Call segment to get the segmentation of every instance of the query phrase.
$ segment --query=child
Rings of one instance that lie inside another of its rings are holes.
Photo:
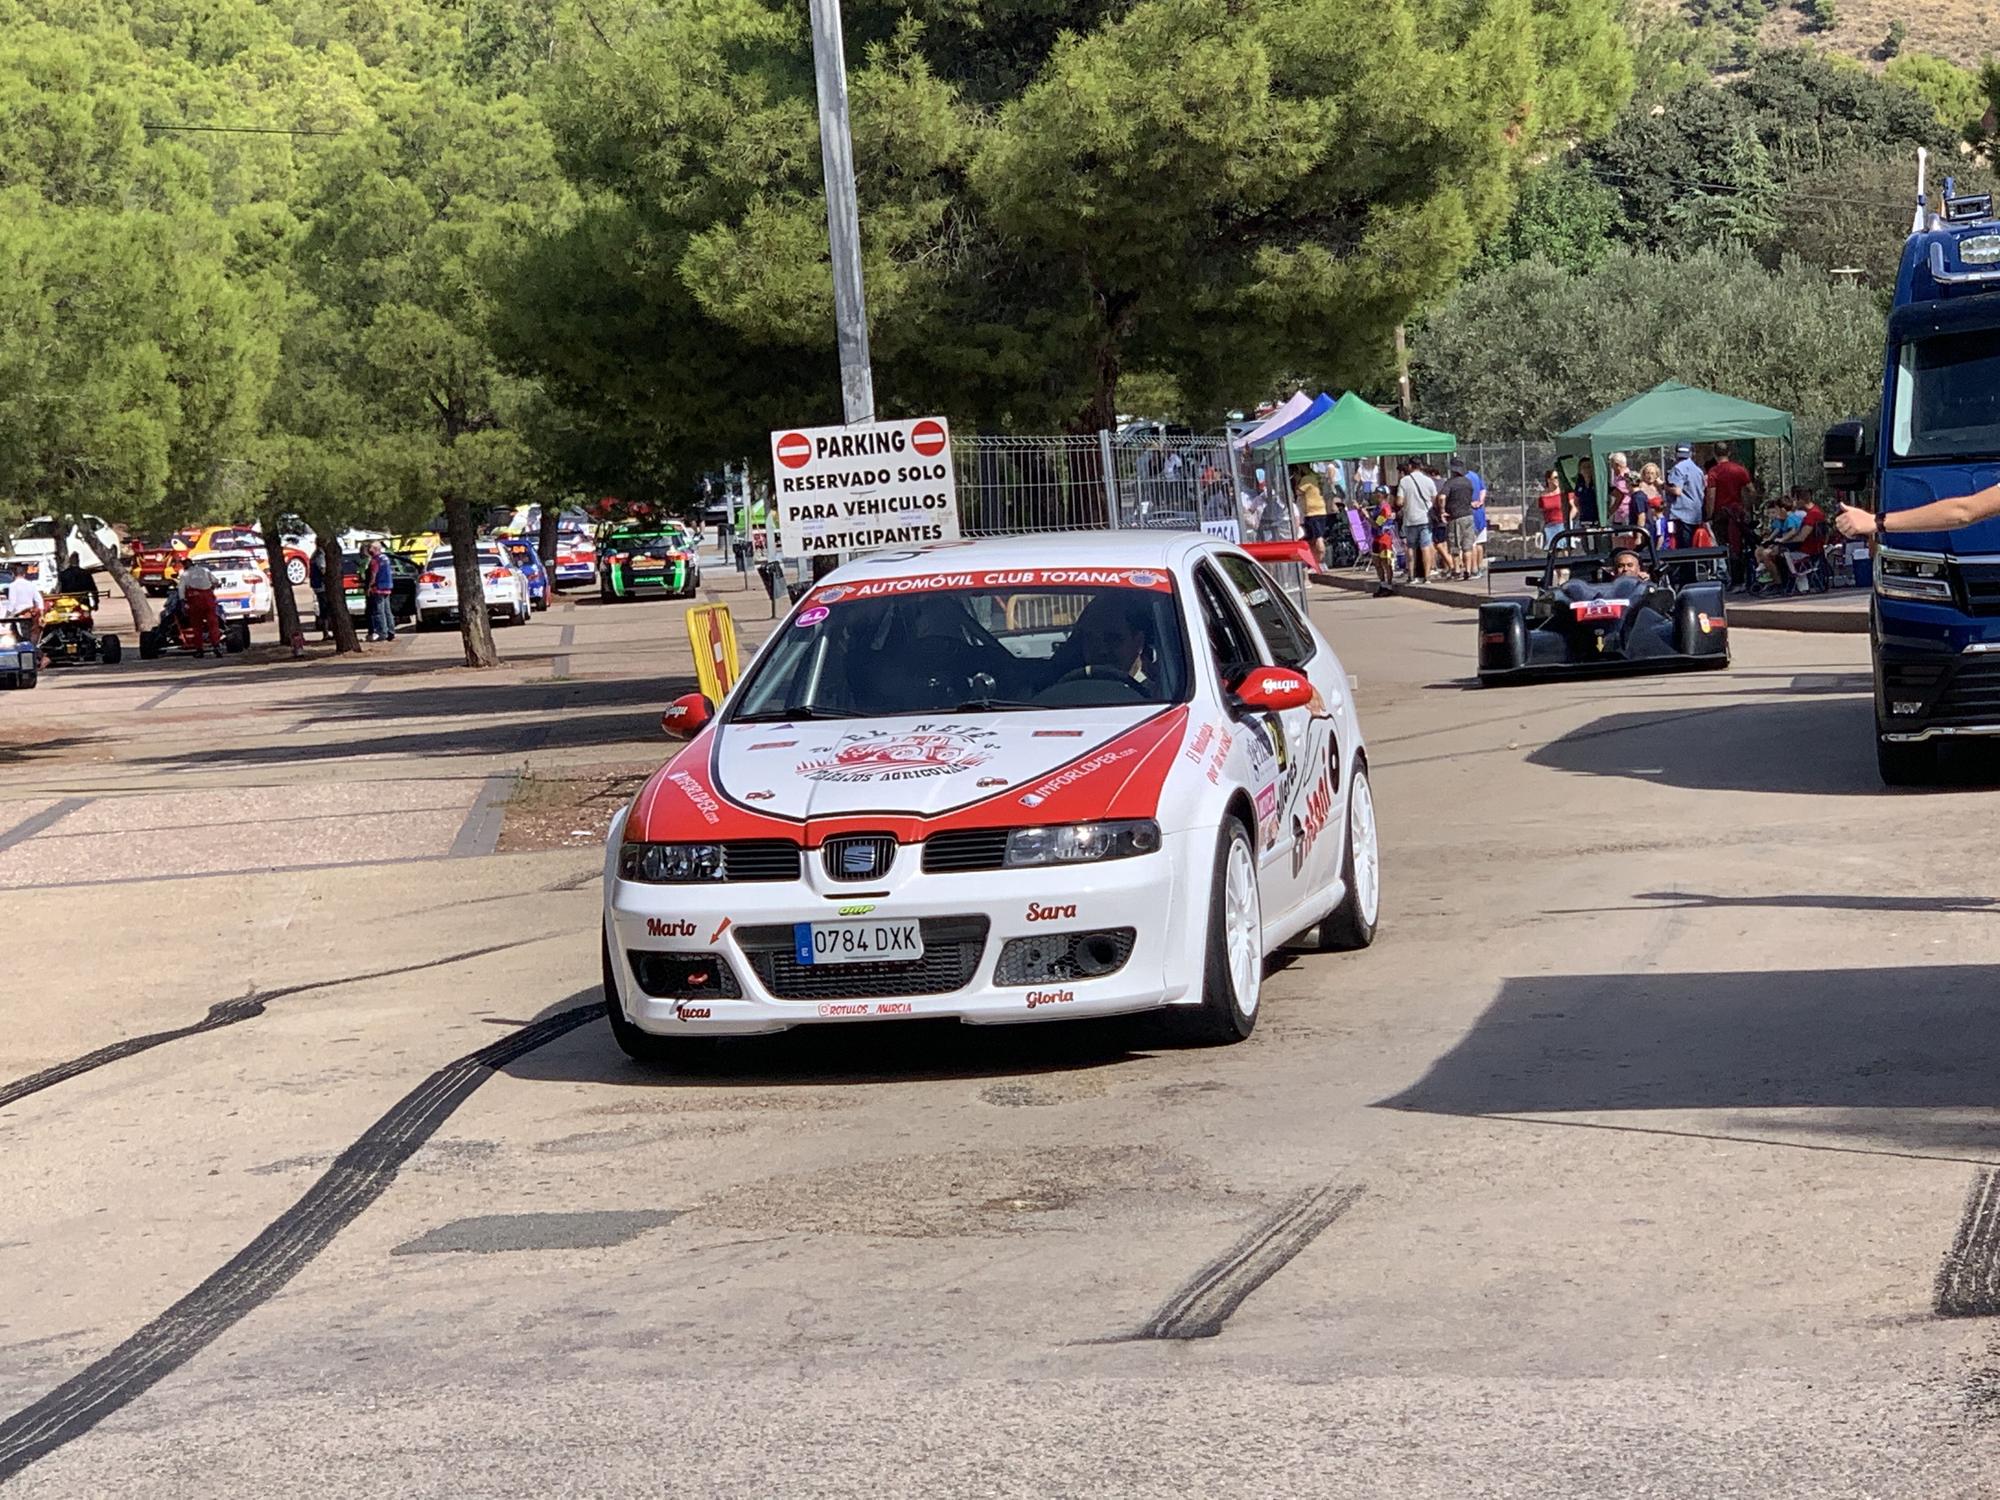
[[[1370,521],[1373,537],[1373,560],[1378,579],[1376,598],[1392,594],[1396,542],[1398,531],[1398,517],[1392,492],[1383,486],[1374,491],[1374,507]]]

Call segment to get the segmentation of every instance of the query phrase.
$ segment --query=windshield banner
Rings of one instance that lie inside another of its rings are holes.
[[[1171,592],[1172,580],[1164,571],[1144,569],[1068,569],[1021,569],[937,573],[828,586],[811,592],[804,602],[809,607],[938,591],[990,591],[1033,588],[1123,588]]]

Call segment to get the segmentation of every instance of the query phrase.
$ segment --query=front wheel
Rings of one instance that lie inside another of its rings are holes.
[[[141,659],[149,661],[157,659],[161,656],[162,640],[160,631],[155,628],[142,631],[139,637],[139,654]]]
[[[1939,770],[1936,746],[1930,741],[1908,742],[1886,740],[1878,735],[1876,748],[1879,775],[1884,784],[1890,786],[1928,786],[1937,783]]]
[[[1364,764],[1357,764],[1350,786],[1343,866],[1347,886],[1340,902],[1320,925],[1317,944],[1322,951],[1362,949],[1371,945],[1376,935],[1380,901],[1380,872],[1378,840],[1372,792]]]
[[[117,635],[106,635],[100,639],[100,660],[107,665],[115,665],[122,659],[122,645]]]
[[[287,582],[295,588],[302,586],[308,581],[308,565],[305,560],[297,558],[287,560],[286,574]]]
[[[1263,961],[1261,914],[1254,849],[1247,828],[1234,816],[1225,819],[1219,834],[1210,893],[1207,942],[1201,1007],[1189,1017],[1192,1039],[1209,1044],[1228,1044],[1244,1040],[1254,1030],[1260,998]]]

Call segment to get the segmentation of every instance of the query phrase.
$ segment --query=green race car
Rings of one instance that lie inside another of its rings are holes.
[[[604,530],[596,542],[600,596],[605,602],[632,597],[643,592],[658,591],[670,597],[694,596],[700,584],[700,570],[692,537],[679,527],[618,526]]]

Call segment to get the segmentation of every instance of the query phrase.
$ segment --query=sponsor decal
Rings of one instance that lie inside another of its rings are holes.
[[[692,1020],[703,1020],[711,1018],[711,1008],[707,1006],[693,1006],[682,1003],[676,1003],[673,1012],[676,1018],[683,1021]]]
[[[699,781],[687,773],[676,771],[668,773],[667,780],[679,788],[702,815],[707,823],[713,825],[719,821],[720,806]]]
[[[691,711],[691,706],[684,703],[674,702],[664,711],[663,718],[667,720],[677,722],[687,716]]]
[[[1279,799],[1277,784],[1273,782],[1265,786],[1256,793],[1254,801],[1260,828],[1267,835],[1276,825],[1278,819]]]
[[[771,800],[776,793],[766,789],[748,791],[744,794],[745,800]]]
[[[1007,779],[1003,777],[985,777],[978,780],[975,784],[977,788],[982,789],[1000,787],[1007,785]]]
[[[1250,720],[1246,732],[1246,746],[1254,779],[1266,780],[1273,778],[1281,762],[1281,757],[1275,742],[1282,737],[1282,727],[1273,719],[1258,718]]]
[[[796,773],[810,780],[827,782],[900,781],[955,775],[991,760],[996,731],[952,725],[918,725],[913,731],[894,734],[856,734],[845,737],[831,755],[799,763]]]
[[[1219,784],[1220,773],[1227,756],[1234,742],[1234,736],[1229,730],[1223,730],[1219,735],[1205,774],[1212,784]]]
[[[907,1015],[913,1013],[913,1005],[909,1002],[885,1002],[876,1004],[873,1012],[878,1015]]]
[[[1582,621],[1614,620],[1623,616],[1627,601],[1620,599],[1590,599],[1573,601],[1572,610],[1575,618]]]
[[[1184,755],[1189,761],[1199,764],[1213,739],[1216,728],[1214,722],[1204,722],[1197,730],[1190,740]]]
[[[860,1016],[870,1014],[872,1009],[868,1004],[856,1003],[821,1003],[817,1009],[819,1015],[828,1017],[837,1016]]]
[[[1291,871],[1295,877],[1300,874],[1318,839],[1324,831],[1333,810],[1334,796],[1333,772],[1329,762],[1305,797],[1302,820],[1296,816],[1293,821],[1294,840]]]
[[[1018,800],[1027,807],[1037,807],[1050,796],[1106,767],[1139,753],[1134,747],[1128,746],[1122,748],[1110,749],[1091,756],[1041,782]]]
[[[1713,617],[1706,613],[1699,613],[1697,617],[1699,629],[1704,635],[1727,629],[1727,623],[1724,619]]]
[[[1025,998],[1026,1007],[1031,1010],[1047,1005],[1073,1002],[1074,998],[1074,990],[1066,989],[1029,991]]]
[[[767,741],[753,743],[748,747],[750,751],[758,751],[791,748],[795,747],[799,742],[795,739]]]
[[[680,920],[669,920],[651,916],[647,921],[648,936],[659,938],[666,937],[693,937],[697,931],[692,921]]]
[[[1084,731],[1077,729],[1040,729],[1032,732],[1032,738],[1077,738],[1083,736]]]
[[[795,628],[809,628],[817,625],[828,618],[831,611],[822,605],[803,609],[793,623]]]
[[[876,905],[872,903],[844,904],[837,909],[837,915],[843,917],[853,917],[866,916],[876,909]]]
[[[733,924],[733,919],[725,917],[708,939],[709,946],[714,946]]]
[[[864,600],[947,590],[982,590],[1027,587],[1119,587],[1168,592],[1173,584],[1168,576],[1151,570],[1071,568],[948,572],[870,581],[818,591],[810,597],[814,604],[834,603],[842,599]]]
[[[1027,907],[1026,920],[1032,923],[1063,919],[1075,919],[1077,915],[1077,908],[1075,904],[1043,905],[1031,902]]]

